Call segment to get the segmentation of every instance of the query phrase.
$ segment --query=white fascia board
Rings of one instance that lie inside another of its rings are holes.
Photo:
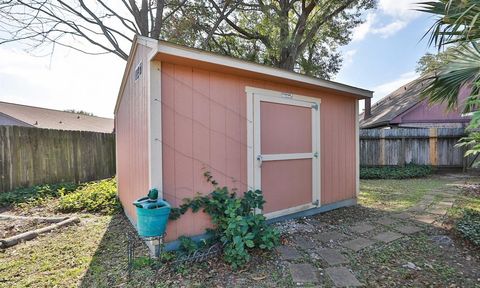
[[[133,61],[138,45],[146,46],[152,48],[152,52],[149,56],[149,62],[157,53],[158,41],[144,36],[135,35],[132,44],[129,54],[120,86],[119,91],[117,95],[117,99],[114,110],[114,115],[116,115],[119,107],[125,86],[128,78],[129,72],[133,64]]]
[[[368,98],[373,97],[373,92],[368,90],[355,87],[344,84],[312,77],[281,69],[250,62],[201,50],[177,45],[163,41],[158,41],[158,53],[205,62],[247,71],[286,79],[302,83],[313,85],[321,88],[325,88],[344,92]]]

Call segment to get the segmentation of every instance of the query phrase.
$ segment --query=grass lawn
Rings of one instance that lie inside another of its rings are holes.
[[[165,266],[159,270],[150,267],[146,257],[147,250],[141,243],[137,244],[135,266],[131,281],[127,280],[127,232],[133,232],[131,225],[122,214],[106,216],[80,212],[81,223],[49,234],[43,235],[34,240],[0,251],[0,287],[202,287],[290,287],[295,286],[288,272],[288,265],[273,252],[261,254],[253,253],[251,264],[239,271],[232,271],[221,259],[213,258],[203,263],[172,266]],[[444,229],[426,225],[420,226],[425,231],[382,245],[376,244],[370,249],[358,252],[344,252],[349,260],[348,266],[360,281],[369,287],[417,287],[421,286],[440,287],[480,287],[480,270],[479,250]],[[453,181],[450,177],[434,177],[410,180],[361,180],[360,206],[341,209],[285,224],[301,231],[282,236],[282,243],[289,246],[300,236],[309,237],[328,229],[343,232],[349,237],[357,237],[348,230],[349,225],[368,219],[375,219],[408,209],[421,201],[424,195],[434,190],[441,192],[456,188],[450,185]],[[457,217],[464,207],[480,210],[480,198],[463,194],[449,211],[450,217]],[[327,265],[307,251],[302,251],[303,260],[319,268],[321,285],[329,288],[334,284],[323,272]],[[429,237],[448,234],[455,242],[455,246],[446,248],[433,243]],[[50,209],[30,206],[12,209],[11,213],[42,213]],[[402,266],[411,261],[420,269],[411,270]],[[302,227],[316,227],[311,232]],[[363,237],[372,237],[367,233]]]
[[[400,211],[408,209],[420,201],[425,194],[432,190],[448,189],[446,185],[452,180],[438,177],[429,177],[427,178],[422,178],[402,180],[361,180],[360,188],[361,192],[359,196],[359,203],[367,207],[389,211]]]

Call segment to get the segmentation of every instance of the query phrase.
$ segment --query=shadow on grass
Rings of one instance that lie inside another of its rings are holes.
[[[90,288],[91,287],[114,287],[118,286],[137,287],[150,287],[154,284],[155,272],[147,267],[138,270],[132,273],[132,277],[129,281],[127,271],[128,257],[127,252],[128,238],[128,234],[137,235],[134,228],[123,213],[121,212],[116,214],[112,217],[98,246],[93,256],[89,266],[78,287]],[[135,241],[135,257],[148,256],[148,249],[138,237]]]

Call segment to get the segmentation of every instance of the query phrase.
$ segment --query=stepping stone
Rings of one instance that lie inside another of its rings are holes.
[[[361,250],[374,244],[375,242],[371,240],[364,238],[363,238],[360,237],[353,240],[342,243],[342,247],[343,246],[357,252]]]
[[[295,239],[295,243],[301,248],[305,249],[306,250],[312,249],[316,247],[317,247],[316,243],[315,243],[310,239],[306,237],[301,236]]]
[[[407,213],[402,213],[404,212],[400,213],[392,214],[391,217],[399,219],[407,219],[412,218],[412,215],[411,215]]]
[[[428,207],[428,205],[415,205],[417,206],[410,207],[408,210],[408,211],[413,212],[424,212]]]
[[[409,235],[412,234],[422,231],[423,229],[419,227],[411,225],[402,225],[394,227],[394,229],[401,233]]]
[[[326,272],[329,277],[330,277],[336,287],[354,287],[363,286],[363,284],[357,280],[355,276],[350,270],[345,267],[328,267],[330,268],[326,268]]]
[[[454,203],[453,202],[449,202],[443,201],[438,203],[437,202],[436,207],[443,208],[450,208],[452,207]]]
[[[431,236],[429,237],[431,241],[432,241],[436,244],[442,247],[453,247],[454,245],[454,243],[452,239],[446,235],[439,235],[435,236]]]
[[[447,213],[447,209],[445,208],[437,207],[433,207],[435,208],[432,208],[426,211],[429,213],[437,215],[445,215]]]
[[[431,224],[435,222],[436,220],[434,215],[428,214],[421,214],[423,215],[418,215],[414,216],[414,219],[419,222],[427,224]]]
[[[335,249],[320,249],[318,252],[321,258],[327,262],[330,266],[347,263],[349,262],[347,258],[337,250]]]
[[[388,226],[389,225],[391,225],[397,222],[393,219],[389,217],[385,216],[385,217],[380,218],[376,220],[377,223]]]
[[[309,264],[290,264],[289,267],[290,273],[292,277],[293,282],[298,283],[314,283],[318,282],[317,270],[311,265]]]
[[[435,196],[430,194],[428,194],[424,196],[421,201],[429,201],[434,200]]]
[[[372,230],[376,227],[366,223],[361,223],[354,226],[349,227],[350,230],[354,232],[362,234]]]
[[[381,241],[385,243],[389,243],[402,237],[404,236],[401,234],[389,231],[390,232],[385,232],[378,234],[372,238],[376,239],[375,240]]]
[[[281,247],[277,247],[276,250],[280,255],[281,259],[284,260],[288,261],[300,259],[302,258],[302,256],[299,251],[294,248],[295,247],[285,246],[279,246]]]
[[[336,241],[345,238],[346,236],[345,234],[334,231],[333,232],[329,232],[321,233],[317,234],[316,238],[321,242],[325,242]]]

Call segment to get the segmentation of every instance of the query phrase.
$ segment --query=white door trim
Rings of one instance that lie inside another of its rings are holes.
[[[251,87],[246,87],[247,101],[247,170],[248,189],[254,190],[261,189],[261,169],[257,155],[261,155],[260,161],[270,161],[300,159],[312,159],[312,203],[310,203],[265,214],[266,217],[270,219],[320,206],[321,200],[321,175],[320,116],[320,106],[321,100],[316,98],[293,94]],[[259,150],[261,146],[260,139],[260,101],[284,104],[312,108],[312,153],[273,154],[261,154]],[[317,201],[318,204],[312,204]]]

